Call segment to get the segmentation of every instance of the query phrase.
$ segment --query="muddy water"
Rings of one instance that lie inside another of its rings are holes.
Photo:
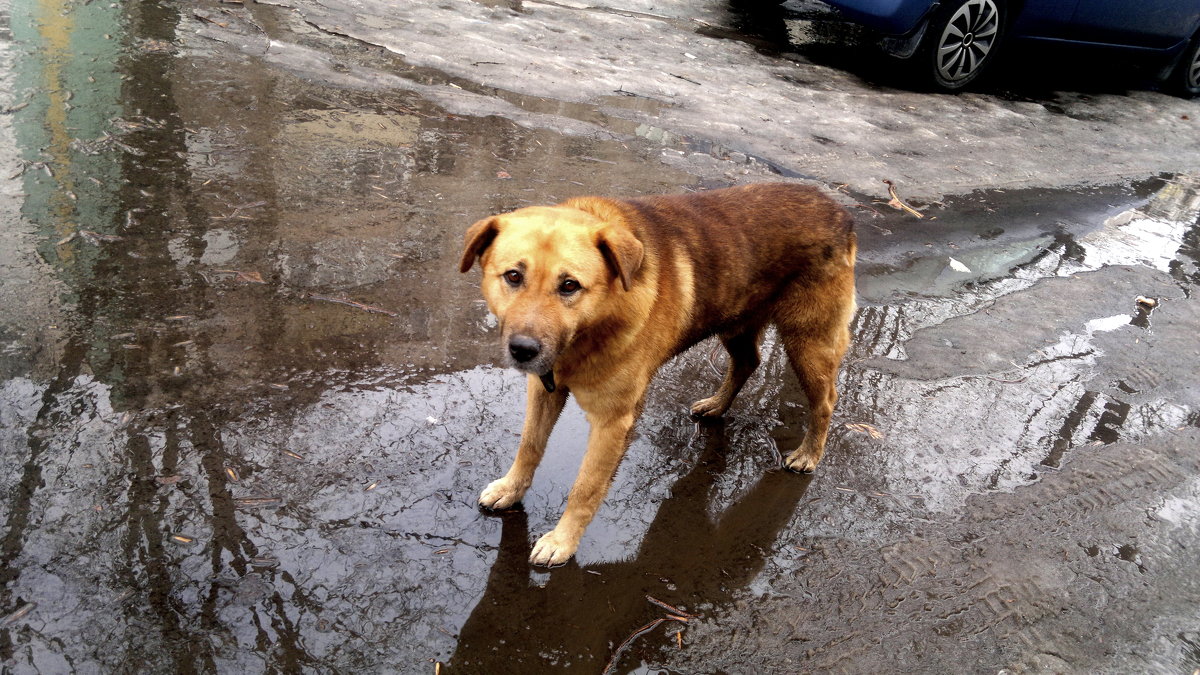
[[[1184,308],[1196,283],[1197,183],[1184,177],[1071,193],[981,193],[921,207],[938,218],[917,225],[864,198],[857,202],[863,238],[862,305],[827,459],[814,478],[778,472],[778,454],[802,436],[803,400],[769,336],[766,362],[725,422],[695,425],[686,405],[717,384],[721,358],[705,344],[664,368],[610,496],[571,564],[548,573],[526,565],[531,540],[552,526],[563,506],[587,437],[581,412],[569,406],[522,511],[490,516],[474,507],[478,491],[507,467],[521,425],[524,386],[519,376],[492,366],[497,337],[471,276],[456,273],[462,229],[486,214],[587,193],[640,194],[709,187],[711,174],[661,162],[663,134],[641,134],[578,106],[497,96],[514,114],[471,115],[423,91],[439,74],[408,70],[394,87],[395,59],[261,12],[242,42],[202,37],[226,10],[44,2],[14,2],[4,43],[0,247],[0,663],[12,671],[314,671],[375,670],[477,672],[600,671],[627,637],[665,613],[648,595],[696,617],[656,627],[619,656],[617,671],[656,667],[737,669],[715,654],[730,636],[775,635],[797,620],[753,609],[757,598],[815,600],[795,579],[815,552],[834,559],[847,543],[874,550],[968,509],[971,497],[1018,489],[1088,447],[1149,438],[1198,423],[1186,376],[1137,361],[1104,366],[1104,354],[1129,353],[1145,333],[1190,359],[1187,320],[1138,307],[1131,298],[1147,294]],[[766,648],[776,663],[837,652],[840,637],[824,644],[781,641]],[[353,82],[330,82],[303,54],[320,44]],[[848,586],[871,584],[875,562],[847,554]],[[836,630],[809,605],[815,634]]]

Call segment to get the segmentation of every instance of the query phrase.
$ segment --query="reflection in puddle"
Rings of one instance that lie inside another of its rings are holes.
[[[883,454],[894,467],[889,476],[921,476],[928,507],[951,510],[963,502],[961,487],[1008,488],[1028,482],[1042,465],[1057,467],[1068,448],[1140,438],[1170,431],[1188,423],[1195,412],[1167,397],[1131,402],[1127,393],[1094,380],[1094,370],[1106,351],[1095,343],[1097,333],[1116,333],[1133,349],[1149,326],[1128,313],[1111,314],[1113,309],[1135,310],[1142,283],[1153,284],[1164,293],[1179,292],[1163,279],[1125,273],[1082,298],[1071,288],[1092,286],[1085,280],[1115,265],[1142,265],[1166,272],[1177,268],[1184,241],[1197,230],[1199,180],[1181,176],[1165,184],[1147,205],[1108,220],[1102,227],[1078,239],[1055,241],[1031,256],[1010,254],[1010,244],[961,255],[976,269],[992,270],[951,297],[863,307],[859,314],[856,346],[867,358],[868,370],[847,369],[848,390],[864,407],[865,422],[882,410],[910,410],[901,418],[906,424],[887,436],[892,451]],[[1129,373],[1129,380],[1161,380],[1160,366],[1148,365]],[[910,265],[909,269],[948,267],[943,259],[932,258]],[[928,288],[944,294],[940,274],[924,276]],[[1012,265],[1004,274],[987,260],[989,254]],[[1030,337],[1043,339],[1044,344],[1029,352]],[[1008,331],[1026,331],[1026,338],[1013,340]],[[884,276],[865,285],[887,284]],[[914,282],[910,276],[903,281],[907,291]]]
[[[660,146],[690,143],[646,127],[644,146],[448,110],[415,87],[328,86],[306,77],[303,59],[283,66],[174,32],[184,18],[173,7],[86,3],[73,8],[18,2],[1,72],[23,106],[0,119],[0,157],[17,171],[0,196],[0,443],[1,448],[0,663],[16,671],[125,670],[147,664],[169,671],[347,670],[387,664],[418,671],[440,661],[461,672],[558,669],[595,673],[630,632],[661,614],[648,594],[713,624],[794,581],[808,556],[860,544],[871,554],[903,532],[963,507],[970,494],[1017,486],[1093,444],[1146,437],[1193,422],[1196,412],[1169,397],[1173,374],[1133,360],[1105,382],[1095,373],[1141,337],[1170,335],[1172,302],[1195,286],[1196,182],[1172,179],[1148,205],[1082,235],[979,238],[980,248],[954,253],[975,276],[948,276],[945,255],[913,255],[863,275],[866,303],[856,322],[856,350],[844,369],[839,419],[822,472],[811,478],[777,472],[777,450],[800,442],[804,404],[770,336],[764,364],[724,422],[696,426],[684,406],[716,383],[705,345],[667,365],[658,378],[628,457],[575,562],[551,573],[529,571],[529,544],[561,512],[587,436],[581,411],[569,406],[523,510],[492,517],[476,510],[475,496],[509,461],[523,414],[523,384],[516,374],[493,368],[495,331],[473,281],[454,270],[464,224],[482,215],[585,193],[655,193],[695,187],[697,178],[659,163]],[[625,655],[622,667],[661,662],[692,629],[658,633]],[[283,61],[301,52],[248,29],[247,43]],[[1166,298],[1148,325],[1136,324],[1136,295]],[[1061,298],[1092,282],[1102,274],[1110,288],[1063,307]],[[842,561],[855,577],[878,577],[872,554]],[[529,116],[555,101],[507,101]]]

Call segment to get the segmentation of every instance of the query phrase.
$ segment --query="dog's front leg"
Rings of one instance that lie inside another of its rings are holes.
[[[627,447],[629,433],[636,419],[636,412],[632,409],[625,412],[602,415],[587,414],[591,426],[588,445],[579,474],[569,495],[566,510],[553,531],[544,535],[536,542],[529,561],[536,565],[553,566],[565,563],[577,550],[582,535],[601,505]]]
[[[569,390],[561,385],[553,392],[547,392],[539,377],[530,375],[528,379],[526,413],[522,435],[514,462],[505,476],[489,484],[482,492],[479,501],[480,505],[488,509],[505,509],[520,501],[531,484],[534,473],[541,460],[551,432],[565,404]]]

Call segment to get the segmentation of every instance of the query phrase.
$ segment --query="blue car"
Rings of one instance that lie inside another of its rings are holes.
[[[1126,49],[1161,58],[1168,87],[1183,96],[1200,96],[1200,0],[826,0],[850,19],[885,34],[884,48],[895,56],[912,60],[919,73],[936,87],[948,91],[959,90],[971,83],[990,66],[999,45],[1013,38]]]

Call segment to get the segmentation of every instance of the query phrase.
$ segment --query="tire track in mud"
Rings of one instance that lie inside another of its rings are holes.
[[[882,546],[835,539],[804,558],[794,579],[775,578],[774,588],[801,587],[798,591],[762,599],[754,608],[754,630],[736,630],[736,640],[715,637],[743,624],[735,607],[701,629],[697,643],[720,644],[720,650],[692,649],[684,666],[735,671],[751,663],[766,672],[862,672],[873,669],[972,672],[1092,671],[1100,667],[1151,673],[1171,665],[1191,670],[1185,645],[1161,639],[1148,646],[1149,636],[1184,635],[1197,588],[1193,556],[1188,549],[1197,532],[1197,517],[1190,512],[1176,522],[1154,515],[1171,498],[1191,503],[1200,487],[1195,477],[1200,463],[1187,449],[1200,447],[1200,431],[1190,428],[1177,433],[1164,450],[1122,443],[1092,448],[1061,471],[1046,473],[1040,482],[1009,492],[970,497],[960,518]],[[1164,622],[1178,626],[1174,631],[1154,627]],[[1091,607],[1091,617],[1079,612]]]

